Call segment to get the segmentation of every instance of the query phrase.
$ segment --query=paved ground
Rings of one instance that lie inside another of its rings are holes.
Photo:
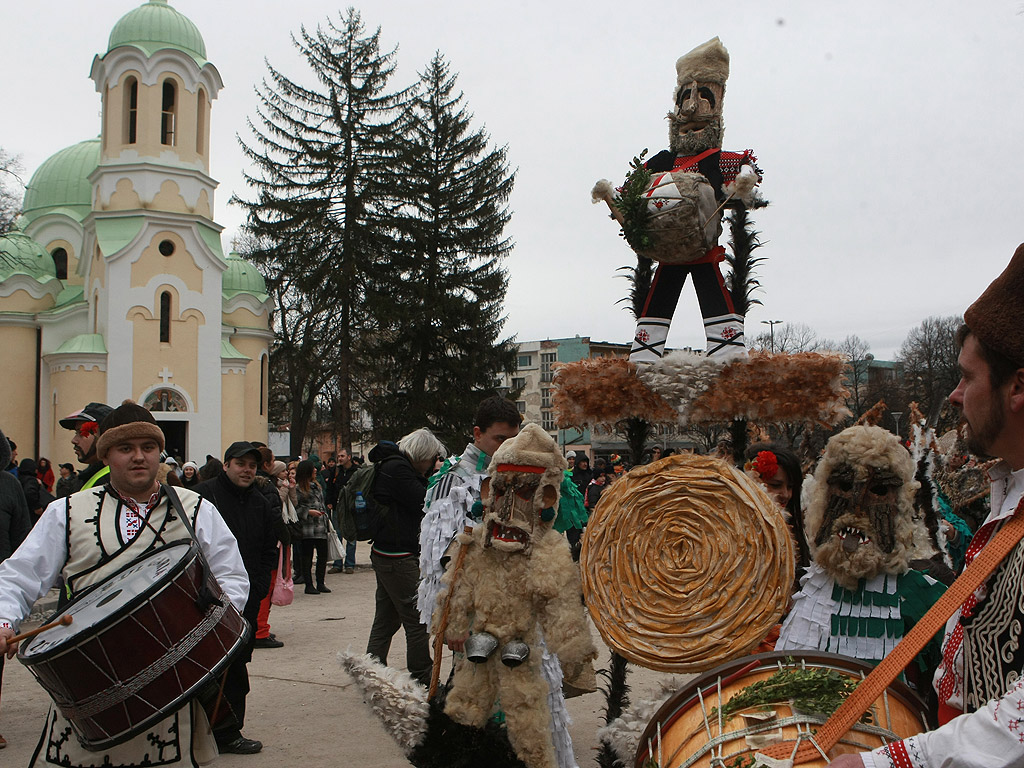
[[[222,755],[216,765],[252,768],[319,768],[334,765],[398,768],[409,765],[400,750],[363,701],[360,691],[336,661],[339,650],[364,651],[373,615],[374,575],[368,564],[368,549],[361,543],[356,574],[328,576],[329,595],[306,596],[298,585],[293,605],[271,610],[272,631],[287,644],[281,649],[257,649],[249,667],[252,689],[249,697],[245,735],[265,742],[263,752],[255,756]],[[0,731],[10,743],[0,754],[0,766],[26,767],[37,742],[49,698],[30,674],[17,660],[6,661],[0,710]],[[575,723],[571,732],[580,768],[595,766],[596,732],[602,723],[603,695],[599,692],[569,700],[568,706]],[[660,674],[632,667],[630,679],[635,698],[651,690]],[[393,666],[405,668],[404,634],[397,634],[389,661]],[[597,666],[607,666],[608,653],[595,632],[601,650]],[[446,659],[444,675],[451,666]]]

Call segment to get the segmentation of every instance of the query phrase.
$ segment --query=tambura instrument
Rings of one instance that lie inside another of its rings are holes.
[[[228,663],[247,635],[247,624],[220,589],[193,542],[177,542],[146,554],[73,600],[54,618],[71,614],[73,622],[38,635],[22,644],[18,657],[42,685],[74,729],[83,746],[92,750],[105,750],[133,738],[195,697]],[[205,596],[217,597],[221,606],[204,601]]]
[[[725,720],[717,715],[731,698],[751,684],[767,679],[782,668],[832,670],[859,681],[871,671],[871,667],[851,658],[829,653],[797,654],[790,652],[770,652],[732,661],[702,675],[676,694],[663,705],[648,724],[639,743],[634,766],[641,768],[651,757],[663,768],[716,767],[752,764],[751,760],[759,750],[770,744],[797,740],[814,742],[814,733],[827,719],[827,715],[797,711],[790,702],[745,708]],[[860,722],[847,732],[826,758],[802,764],[806,766],[824,766],[838,755],[875,749],[891,741],[900,740],[928,730],[924,705],[913,691],[903,683],[895,682],[875,701],[870,710],[870,722]]]

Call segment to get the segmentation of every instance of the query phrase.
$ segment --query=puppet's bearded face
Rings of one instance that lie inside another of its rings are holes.
[[[545,501],[549,495],[556,495],[557,491],[549,486],[543,485],[541,476],[533,473],[497,473],[491,478],[490,487],[492,497],[483,521],[486,527],[485,546],[508,552],[522,552],[528,555],[535,540],[542,536],[552,527],[554,512]]]
[[[840,463],[835,466],[827,479],[828,493],[822,523],[815,537],[816,553],[815,560],[827,570],[844,586],[853,589],[860,578],[871,578],[882,572],[897,573],[906,568],[906,551],[908,543],[900,520],[912,512],[902,507],[901,498],[904,481],[895,470],[888,467],[877,467],[851,463]]]
[[[695,81],[678,89],[675,108],[668,116],[670,128],[670,148],[676,155],[687,156],[700,153],[708,149],[721,147],[723,130],[722,115],[722,105],[724,94],[724,85],[716,83],[700,83]]]

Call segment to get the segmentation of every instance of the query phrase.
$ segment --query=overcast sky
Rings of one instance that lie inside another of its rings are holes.
[[[450,0],[387,0],[356,6],[368,28],[380,27],[385,48],[398,46],[396,87],[411,83],[438,49],[447,57],[471,110],[496,145],[506,145],[517,176],[509,233],[513,239],[505,332],[522,340],[580,335],[606,341],[629,342],[633,323],[618,301],[627,291],[615,268],[636,262],[602,206],[590,205],[590,188],[602,176],[620,182],[633,155],[665,148],[676,57],[717,34],[731,53],[731,72],[724,105],[725,149],[753,149],[764,172],[762,192],[772,205],[754,215],[767,259],[757,274],[764,289],[747,319],[749,335],[765,329],[764,319],[808,324],[825,338],[861,335],[878,359],[892,358],[908,331],[927,316],[961,313],[1002,269],[1024,236],[1019,181],[1024,175],[1024,0],[879,2],[659,2],[515,0],[501,4]],[[140,0],[51,0],[29,3],[4,2],[0,14],[4,106],[0,115],[0,147],[22,156],[27,178],[51,153],[99,133],[100,100],[88,75],[93,56],[105,52],[109,31]],[[288,33],[338,15],[346,7],[313,0],[171,0],[200,30],[226,86],[213,106],[212,174],[220,183],[215,211],[227,248],[244,215],[226,201],[242,187],[243,158],[235,139],[256,107],[253,89],[265,73],[264,58],[296,79],[305,75]],[[703,334],[692,288],[685,288],[668,343],[703,347]]]

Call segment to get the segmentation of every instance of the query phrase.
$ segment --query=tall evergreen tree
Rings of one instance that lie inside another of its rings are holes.
[[[508,169],[505,147],[492,148],[486,131],[472,128],[472,120],[446,59],[438,52],[420,76],[407,115],[405,129],[398,134],[402,205],[399,225],[401,242],[392,259],[394,274],[370,287],[380,301],[389,301],[389,310],[376,316],[367,356],[373,362],[370,413],[380,433],[397,435],[426,424],[448,441],[462,440],[480,398],[493,392],[498,374],[514,370],[516,349],[511,339],[499,339],[503,319],[501,309],[507,287],[507,274],[501,263],[513,246],[503,232],[511,216],[506,204],[514,184],[514,173]]]
[[[395,132],[400,130],[409,90],[389,90],[396,51],[380,52],[380,28],[368,35],[358,13],[350,8],[337,24],[331,19],[311,33],[304,26],[292,42],[307,62],[316,84],[307,86],[289,78],[268,63],[269,76],[257,90],[259,101],[256,120],[249,123],[256,141],[242,146],[257,170],[245,177],[256,193],[252,199],[233,198],[247,209],[247,228],[260,246],[249,254],[275,286],[283,288],[275,322],[276,344],[274,377],[286,384],[290,398],[291,451],[298,453],[317,398],[330,376],[336,376],[341,409],[340,436],[343,445],[350,446],[351,386],[356,375],[363,318],[374,314],[367,304],[367,280],[396,273],[387,268],[393,248],[393,212],[397,203],[393,171],[396,157]]]

